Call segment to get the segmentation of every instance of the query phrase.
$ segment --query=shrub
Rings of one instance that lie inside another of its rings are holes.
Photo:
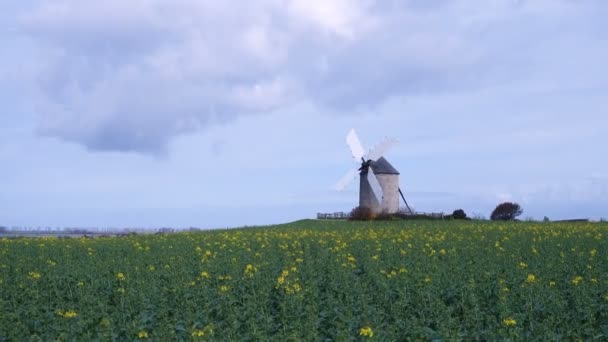
[[[389,214],[388,212],[384,211],[375,216],[376,221],[377,220],[392,220],[397,218],[397,214]]]
[[[467,216],[463,209],[458,209],[454,211],[451,216],[452,216],[453,219],[467,219]]]
[[[349,220],[358,220],[362,221],[371,220],[375,218],[375,216],[373,212],[370,208],[366,207],[362,207],[358,206],[353,209],[350,213]]]
[[[510,202],[505,202],[498,205],[494,210],[490,216],[491,220],[505,220],[503,221],[514,220],[518,216],[522,214],[523,210],[519,204]]]

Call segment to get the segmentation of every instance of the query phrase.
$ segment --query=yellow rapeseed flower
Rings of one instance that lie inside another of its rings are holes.
[[[116,279],[120,281],[124,281],[126,278],[124,274],[125,273],[119,272],[116,275]]]
[[[360,336],[368,337],[372,338],[374,334],[372,328],[368,326],[360,328],[359,333]]]
[[[205,336],[205,332],[203,330],[197,329],[192,332],[191,336],[196,337],[200,337]]]
[[[503,319],[502,323],[506,326],[513,326],[517,324],[516,320],[511,317],[506,317],[508,318]]]
[[[41,274],[37,272],[29,272],[28,275],[30,279],[39,279],[41,276]]]
[[[534,283],[536,280],[536,278],[534,274],[528,274],[526,281],[528,283]]]
[[[140,339],[148,339],[149,337],[149,335],[147,331],[146,330],[142,330],[138,332],[137,337]]]
[[[571,283],[576,286],[577,285],[583,281],[583,277],[581,276],[576,276],[572,279]]]
[[[63,315],[64,318],[74,318],[78,316],[78,315],[74,310],[70,310],[66,312]]]
[[[556,284],[556,282],[554,281],[550,281],[549,284],[550,287],[554,287]]]
[[[204,271],[203,270],[200,274],[200,277],[203,278],[209,278],[209,276],[208,272]]]
[[[522,269],[524,269],[528,267],[528,265],[526,263],[522,261],[522,262],[519,263],[519,267]]]

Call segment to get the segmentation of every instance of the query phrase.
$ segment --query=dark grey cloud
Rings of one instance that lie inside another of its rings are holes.
[[[173,137],[232,120],[237,116],[257,114],[277,110],[298,102],[309,102],[347,112],[359,106],[373,107],[392,97],[424,93],[459,92],[534,78],[538,72],[551,73],[561,67],[560,51],[569,56],[584,57],[589,48],[605,39],[601,14],[606,12],[606,5],[599,1],[525,1],[503,0],[481,3],[462,1],[395,1],[343,0],[330,2],[318,0],[262,0],[243,3],[239,1],[174,1],[141,0],[134,2],[111,0],[101,2],[58,0],[49,3],[40,1],[20,11],[18,32],[29,39],[35,47],[37,91],[35,95],[39,133],[83,145],[92,150],[133,151],[155,154],[162,152]]]

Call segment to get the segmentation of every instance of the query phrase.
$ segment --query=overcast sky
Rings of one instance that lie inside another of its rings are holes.
[[[524,206],[524,216],[557,218],[608,217],[608,170],[606,134],[608,130],[608,2],[601,0],[381,0],[261,0],[257,1],[157,0],[52,0],[7,0],[0,2],[0,166],[0,226],[131,227],[221,227],[275,223],[315,216],[317,212],[348,211],[359,203],[356,182],[339,194],[331,188],[355,164],[344,141],[349,128],[356,128],[364,145],[369,148],[386,136],[397,137],[401,142],[385,156],[401,172],[400,183],[411,205],[421,212],[451,212],[456,209],[487,217],[499,201],[512,200]]]

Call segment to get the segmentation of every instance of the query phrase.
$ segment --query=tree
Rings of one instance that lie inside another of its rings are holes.
[[[455,219],[467,219],[467,216],[463,209],[458,209],[453,212],[452,217]]]
[[[505,220],[503,221],[514,220],[518,216],[522,214],[523,210],[519,204],[510,202],[505,202],[498,205],[494,210],[491,215],[491,220]]]

